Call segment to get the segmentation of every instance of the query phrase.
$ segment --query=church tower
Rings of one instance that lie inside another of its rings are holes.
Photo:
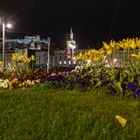
[[[73,32],[71,27],[70,32],[70,33],[67,39],[67,58],[72,59],[74,59],[74,55],[76,47],[76,40],[75,42]]]

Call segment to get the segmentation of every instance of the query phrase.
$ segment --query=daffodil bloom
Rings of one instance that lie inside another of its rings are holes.
[[[123,128],[124,127],[126,126],[127,119],[126,119],[119,115],[115,116],[115,117]]]
[[[56,74],[57,73],[53,73],[49,76],[55,76]]]
[[[83,53],[81,52],[76,56],[76,60],[82,60],[83,56]]]
[[[100,54],[104,54],[105,52],[102,47],[99,51]]]
[[[136,44],[134,38],[132,41],[131,39],[130,45],[131,49],[136,49]]]
[[[111,49],[107,51],[107,54],[110,55],[112,54],[112,50]]]
[[[35,56],[33,55],[31,55],[31,60],[34,61],[35,61]]]
[[[100,60],[100,57],[95,57],[93,60],[96,62]]]
[[[103,42],[103,47],[105,50],[109,50],[110,48],[110,46],[105,42]]]
[[[16,61],[17,59],[20,55],[18,53],[14,53],[12,56],[12,60]]]
[[[113,49],[115,49],[116,45],[115,41],[111,40],[109,44],[109,46]]]
[[[30,63],[31,62],[31,58],[29,58],[25,60],[27,61],[25,62]]]
[[[131,57],[137,57],[138,55],[133,53],[132,55],[131,53]]]
[[[4,63],[1,61],[0,60],[0,64],[2,67]]]

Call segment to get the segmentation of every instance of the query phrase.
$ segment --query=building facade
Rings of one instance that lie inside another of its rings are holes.
[[[12,65],[13,65],[12,58],[12,56],[14,53],[25,54],[29,57],[32,55],[35,55],[35,51],[43,50],[47,50],[48,48],[47,49],[48,43],[48,39],[41,39],[40,36],[26,36],[22,39],[6,39],[5,44],[5,66],[6,68],[9,64]],[[0,61],[3,61],[3,47],[1,42],[0,45]]]
[[[48,63],[48,38],[46,39],[41,39],[40,36],[26,36],[22,39],[7,39],[5,45],[5,61],[6,67],[9,63],[12,65],[13,65],[12,61],[12,57],[13,53],[17,53],[22,54],[26,53],[27,55],[28,56],[35,55],[36,60],[35,62],[35,66],[38,67],[47,67]],[[58,67],[56,66],[65,67],[73,67],[79,63],[75,61],[74,56],[76,51],[78,52],[81,50],[76,50],[76,42],[73,38],[73,33],[71,28],[71,30],[67,43],[66,49],[62,50],[55,48],[54,47],[50,45],[50,47],[53,47],[53,50],[50,54],[50,67]],[[3,55],[2,44],[0,44],[0,61],[3,61],[2,58]],[[70,46],[71,44],[75,46],[73,49],[71,46]],[[69,56],[69,52],[70,50],[71,54]]]

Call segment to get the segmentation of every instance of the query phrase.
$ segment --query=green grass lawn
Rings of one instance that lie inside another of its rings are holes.
[[[140,139],[140,99],[136,99],[131,97],[123,97],[111,95],[105,92],[105,90],[85,92],[75,91],[60,90],[50,89],[39,87],[39,88],[20,90],[12,90],[0,91],[0,139],[5,140],[59,140],[105,140],[136,140]],[[116,115],[120,115],[128,120],[126,125],[123,129],[115,118]]]

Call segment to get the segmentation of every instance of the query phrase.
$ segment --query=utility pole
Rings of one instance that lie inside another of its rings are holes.
[[[47,73],[49,73],[49,69],[50,61],[50,38],[48,38],[48,58],[47,69]]]

